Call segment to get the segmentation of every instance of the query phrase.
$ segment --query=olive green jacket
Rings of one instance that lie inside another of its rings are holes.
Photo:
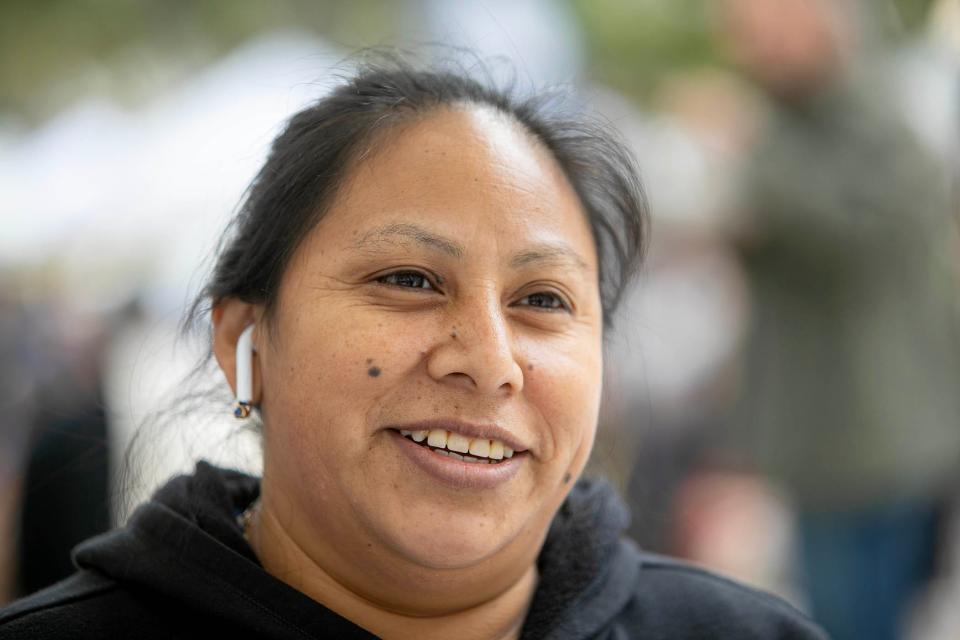
[[[845,507],[936,493],[956,481],[960,462],[960,326],[957,312],[956,235],[946,171],[915,141],[884,98],[869,88],[849,85],[829,91],[804,104],[781,107],[758,145],[748,173],[748,206],[761,241],[742,252],[754,295],[754,310],[747,342],[741,400],[733,427],[740,444],[761,467],[783,481],[808,508]]]

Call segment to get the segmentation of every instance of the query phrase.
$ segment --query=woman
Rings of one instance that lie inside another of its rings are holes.
[[[77,575],[0,613],[0,637],[104,637],[435,638],[820,637],[818,630],[785,603],[698,570],[644,553],[620,537],[627,514],[607,484],[579,479],[594,441],[600,403],[603,331],[641,255],[645,212],[639,181],[627,149],[601,127],[550,111],[546,99],[520,100],[459,73],[422,69],[397,62],[364,68],[320,101],[294,116],[276,142],[228,235],[212,278],[191,313],[211,303],[213,354],[238,399],[236,415],[263,421],[263,480],[200,464],[192,476],[174,479],[137,511],[125,528],[90,541],[76,549]]]

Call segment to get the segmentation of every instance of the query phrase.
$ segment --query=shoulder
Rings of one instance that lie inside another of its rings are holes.
[[[0,640],[10,640],[24,638],[82,638],[127,637],[134,631],[139,638],[151,638],[150,629],[158,630],[162,626],[146,605],[133,595],[119,587],[113,580],[91,571],[79,571],[69,578],[0,609]]]
[[[791,639],[826,639],[827,635],[807,617],[785,601],[771,594],[751,588],[698,567],[676,560],[650,553],[638,552],[639,570],[634,594],[620,617],[626,628],[641,628],[652,637],[685,637]]]

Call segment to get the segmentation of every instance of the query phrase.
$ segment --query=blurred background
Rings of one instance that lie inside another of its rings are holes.
[[[960,638],[960,0],[514,0],[454,1],[214,0],[195,2],[6,0],[0,4],[0,553],[0,604],[54,582],[70,572],[70,547],[122,521],[157,485],[201,457],[256,472],[257,440],[231,423],[229,394],[218,407],[203,399],[167,410],[206,347],[202,340],[177,339],[179,318],[210,267],[216,240],[286,117],[323,93],[358,47],[454,44],[497,58],[496,73],[515,74],[522,87],[568,82],[625,135],[639,159],[654,214],[647,268],[628,297],[608,345],[605,403],[590,472],[610,477],[634,509],[630,534],[645,548],[685,558],[783,595],[841,638]],[[229,391],[213,370],[207,384]]]

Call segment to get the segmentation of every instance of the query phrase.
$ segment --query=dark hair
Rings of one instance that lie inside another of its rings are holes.
[[[552,153],[577,193],[588,217],[600,263],[599,281],[604,327],[611,327],[611,319],[627,284],[641,263],[647,234],[646,201],[633,156],[608,125],[583,113],[565,114],[555,98],[566,95],[553,91],[520,98],[512,88],[498,88],[489,75],[412,63],[400,56],[379,54],[374,61],[361,61],[356,72],[315,103],[292,116],[283,131],[274,140],[268,158],[250,186],[241,207],[222,236],[213,273],[188,310],[182,326],[187,330],[216,302],[228,296],[264,305],[267,317],[274,311],[281,279],[289,261],[303,239],[324,214],[354,161],[363,155],[374,135],[392,126],[427,114],[434,109],[466,103],[489,106],[513,117]]]

